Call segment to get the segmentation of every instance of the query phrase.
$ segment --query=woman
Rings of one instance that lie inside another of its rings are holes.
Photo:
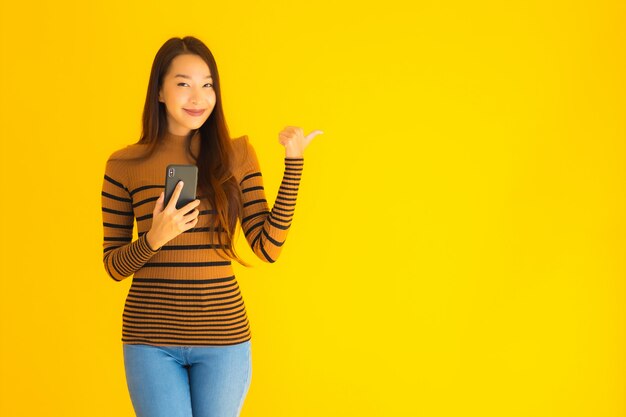
[[[153,62],[143,116],[143,131],[139,141],[115,152],[107,160],[102,192],[102,209],[104,233],[104,266],[110,277],[117,282],[134,275],[123,312],[122,340],[126,380],[137,417],[234,417],[239,415],[251,380],[251,333],[244,303],[231,264],[231,258],[249,267],[234,251],[235,232],[238,220],[252,250],[263,261],[274,262],[279,255],[292,221],[304,162],[303,151],[319,130],[304,136],[301,128],[288,126],[279,135],[279,143],[285,147],[284,173],[276,201],[270,212],[265,194],[259,162],[248,137],[230,138],[222,109],[218,71],[212,52],[195,37],[170,38],[159,50]],[[168,164],[193,164],[198,166],[198,199],[176,209],[182,183],[178,184],[168,204],[164,204],[165,171]],[[138,239],[132,241],[133,224],[136,218]]]

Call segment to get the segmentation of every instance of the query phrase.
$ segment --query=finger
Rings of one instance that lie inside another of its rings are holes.
[[[177,183],[177,184],[174,190],[167,207],[170,209],[175,209],[176,205],[177,202],[183,187],[183,182],[182,180]]]
[[[187,213],[188,212],[199,205],[201,200],[197,199],[188,203],[180,209],[183,213]]]
[[[197,225],[198,219],[198,218],[195,219],[185,224],[184,232],[185,231],[193,228]]]
[[[195,226],[198,222],[199,217],[197,216],[193,218],[188,221],[186,220],[186,216],[184,217],[185,221],[183,225],[184,230],[188,230]]]
[[[186,223],[193,219],[198,217],[199,215],[199,210],[197,209],[193,209],[193,210],[183,216],[182,217],[184,223]]]

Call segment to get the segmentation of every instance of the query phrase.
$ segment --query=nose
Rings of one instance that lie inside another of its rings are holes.
[[[193,105],[197,105],[200,100],[201,102],[201,98],[202,92],[195,88],[191,91],[190,101]]]

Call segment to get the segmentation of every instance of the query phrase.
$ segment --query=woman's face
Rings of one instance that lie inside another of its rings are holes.
[[[190,130],[199,128],[209,117],[215,105],[216,97],[209,68],[205,61],[197,55],[189,54],[179,55],[173,59],[167,72],[164,77],[162,86],[159,92],[159,101],[165,103],[169,132],[178,135],[187,135]]]

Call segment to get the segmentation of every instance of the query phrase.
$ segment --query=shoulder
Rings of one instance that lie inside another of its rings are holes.
[[[235,152],[235,154],[245,154],[245,153],[251,145],[249,139],[248,135],[242,135],[242,136],[232,139],[233,148]]]
[[[233,165],[232,163],[233,174],[240,180],[244,174],[250,171],[251,167],[255,167],[258,163],[255,150],[247,134],[242,136],[232,139],[233,155]]]
[[[125,179],[126,173],[133,163],[132,159],[141,155],[145,150],[147,145],[139,144],[132,144],[113,151],[106,160],[105,169],[105,174],[113,178],[120,180]]]
[[[250,142],[248,135],[242,135],[242,136],[232,139],[232,142],[234,154],[234,167],[245,165],[251,156],[255,156],[255,151],[253,146]]]
[[[132,144],[122,148],[116,150],[109,155],[108,161],[114,161],[119,160],[121,161],[136,157],[142,154],[146,149],[148,145],[140,144]]]

